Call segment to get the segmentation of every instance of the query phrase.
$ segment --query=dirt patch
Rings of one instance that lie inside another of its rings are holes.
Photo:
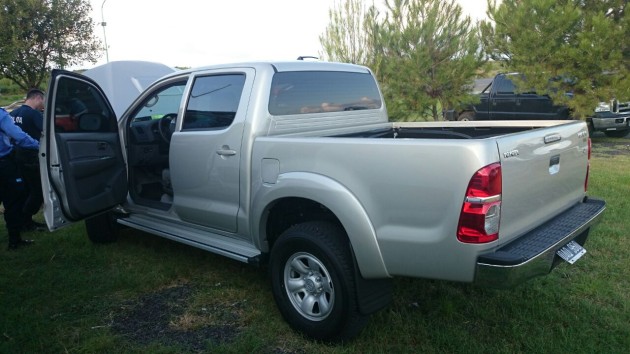
[[[630,139],[624,139],[619,142],[593,142],[593,154],[600,157],[612,157],[622,155],[630,155]]]
[[[144,345],[155,343],[180,346],[192,351],[203,351],[208,343],[218,344],[232,341],[239,334],[238,325],[224,322],[218,325],[191,324],[186,320],[189,316],[188,303],[195,290],[189,285],[185,284],[163,289],[144,296],[136,300],[125,302],[113,318],[112,328],[114,332],[123,336],[130,341]],[[189,323],[183,327],[182,322]],[[201,312],[207,312],[205,308]],[[200,315],[195,313],[195,317]]]

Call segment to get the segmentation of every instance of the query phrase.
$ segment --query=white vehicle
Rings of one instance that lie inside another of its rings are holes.
[[[360,332],[369,315],[391,302],[391,277],[406,276],[479,283],[489,286],[509,286],[548,272],[563,259],[573,263],[581,256],[590,228],[605,209],[605,202],[587,197],[590,142],[584,121],[390,123],[378,85],[368,68],[347,64],[297,61],[230,64],[174,72],[152,83],[118,118],[98,84],[85,76],[58,70],[52,72],[40,155],[44,184],[46,222],[52,230],[84,218],[89,239],[101,243],[115,241],[118,227],[124,225],[251,264],[268,266],[275,300],[284,318],[296,329],[313,338],[328,341],[348,340]],[[58,121],[73,119],[74,124],[61,129]]]

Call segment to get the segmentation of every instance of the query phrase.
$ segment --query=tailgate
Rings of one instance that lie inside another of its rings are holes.
[[[501,245],[506,243],[540,225],[582,200],[584,196],[584,186],[588,163],[588,136],[586,123],[579,121],[564,121],[562,124],[504,136],[497,139],[502,169],[502,197],[499,241]]]

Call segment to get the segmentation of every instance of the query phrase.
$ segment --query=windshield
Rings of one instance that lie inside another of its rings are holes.
[[[133,121],[141,121],[161,118],[165,115],[171,113],[177,113],[180,105],[186,83],[187,82],[183,81],[172,85],[155,93],[145,101],[138,112],[134,116]]]

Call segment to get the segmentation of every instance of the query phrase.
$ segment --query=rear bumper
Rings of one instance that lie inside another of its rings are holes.
[[[533,277],[548,274],[562,259],[555,253],[569,242],[574,240],[582,245],[585,243],[591,226],[599,220],[606,207],[604,200],[587,199],[582,203],[578,204],[551,220],[528,233],[493,252],[481,255],[478,259],[474,282],[480,285],[492,287],[511,287],[521,283]]]

